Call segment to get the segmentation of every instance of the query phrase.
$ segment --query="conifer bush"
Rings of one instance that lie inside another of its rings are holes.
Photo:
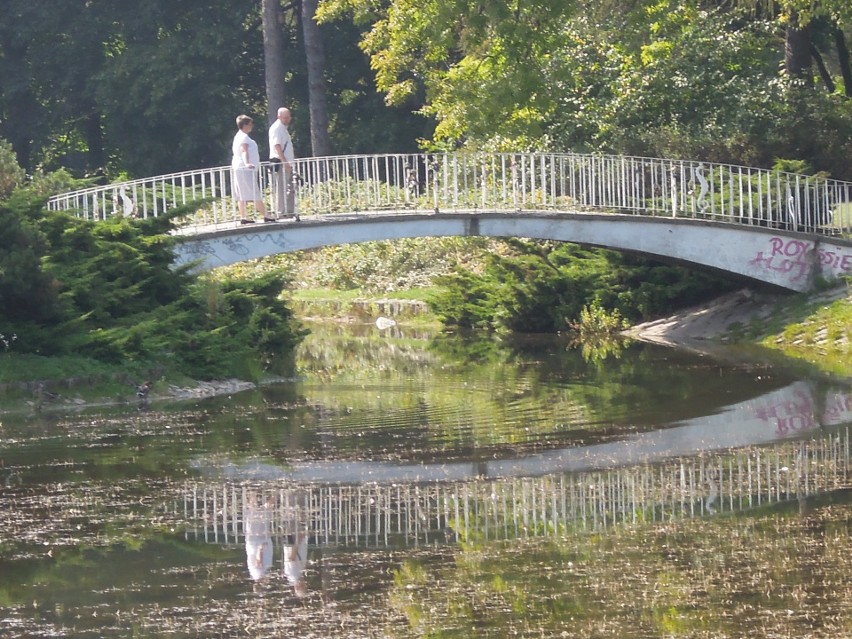
[[[193,276],[187,268],[175,268],[170,218],[187,214],[187,210],[175,209],[170,216],[144,220],[120,218],[91,222],[45,209],[43,197],[20,189],[0,203],[0,334],[16,335],[15,352],[49,356],[81,355],[113,365],[148,363],[152,366],[206,379],[274,369],[279,373],[303,334],[281,296],[287,281],[282,271],[271,271],[254,279],[242,280]]]

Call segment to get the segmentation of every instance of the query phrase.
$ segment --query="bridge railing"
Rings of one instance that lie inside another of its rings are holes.
[[[825,178],[740,166],[694,161],[565,153],[452,153],[444,154],[396,154],[310,158],[297,160],[293,183],[298,215],[394,211],[451,211],[456,210],[608,212],[714,220],[729,223],[775,227],[829,235],[852,235],[852,183]],[[205,204],[182,224],[204,226],[236,221],[236,204],[231,197],[231,169],[225,166],[117,183],[54,196],[48,201],[51,209],[68,211],[94,221],[113,215],[144,217],[158,216],[175,207],[204,199]],[[271,166],[265,163],[257,175],[269,209],[274,210]]]

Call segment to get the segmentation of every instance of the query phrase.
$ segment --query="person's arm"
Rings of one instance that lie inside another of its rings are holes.
[[[249,168],[253,168],[254,166],[249,160],[249,156],[248,143],[243,143],[240,147],[240,153],[244,160],[245,166]]]

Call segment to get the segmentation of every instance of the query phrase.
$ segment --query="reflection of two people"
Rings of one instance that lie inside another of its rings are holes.
[[[307,495],[300,491],[283,494],[281,504],[277,504],[271,495],[262,500],[256,493],[250,492],[244,505],[244,529],[247,565],[251,578],[256,581],[262,579],[273,564],[273,533],[281,538],[282,546],[282,570],[285,578],[299,596],[307,595],[307,586],[304,574],[307,562],[308,548],[307,513]],[[274,530],[276,522],[279,530]]]

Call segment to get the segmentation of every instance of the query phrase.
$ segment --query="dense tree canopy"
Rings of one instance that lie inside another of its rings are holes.
[[[124,172],[134,177],[229,163],[235,115],[248,112],[258,123],[266,120],[261,0],[151,0],[143,3],[125,0],[54,0],[50,3],[4,0],[0,29],[0,137],[11,142],[20,164],[29,173],[66,166],[79,175],[104,173],[113,178]],[[373,150],[413,150],[416,137],[430,135],[427,121],[405,109],[386,109],[372,81],[367,58],[357,47],[360,32],[350,24],[322,26],[319,34],[334,53],[325,64],[325,81],[329,86],[329,130],[335,149],[341,152]],[[301,0],[282,2],[283,77],[285,98],[294,113],[293,136],[300,155],[310,155],[307,67],[300,26]],[[264,147],[265,130],[258,126],[254,135]]]
[[[574,0],[538,0],[523,3],[429,0],[393,0],[379,4],[370,0],[324,0],[319,17],[328,21],[349,17],[368,28],[361,47],[370,54],[378,85],[392,104],[422,93],[422,110],[437,119],[435,142],[441,146],[531,147],[703,158],[770,166],[777,158],[796,159],[839,177],[852,177],[847,159],[852,148],[852,105],[846,96],[852,92],[846,36],[852,26],[852,10],[841,0],[724,3],[672,0],[635,0],[626,4],[603,0],[580,4]]]
[[[49,3],[5,0],[0,38],[0,137],[10,141],[24,169],[71,167],[75,172],[141,175],[227,163],[234,116],[245,111],[262,123],[268,114],[267,91],[283,92],[294,113],[294,140],[302,155],[310,154],[312,117],[309,93],[324,89],[328,105],[312,119],[327,119],[329,139],[320,146],[339,152],[410,151],[420,145],[552,149],[683,156],[767,165],[779,158],[801,161],[840,178],[852,175],[847,162],[852,138],[852,73],[847,42],[852,26],[852,7],[844,0],[721,1],[637,0],[619,4],[610,0],[536,0],[520,3],[455,0],[323,0],[317,9],[318,31],[311,18],[315,3],[298,0],[156,0],[145,1],[59,0]],[[276,60],[264,60],[264,10],[276,9]],[[254,132],[263,143],[261,126]]]

